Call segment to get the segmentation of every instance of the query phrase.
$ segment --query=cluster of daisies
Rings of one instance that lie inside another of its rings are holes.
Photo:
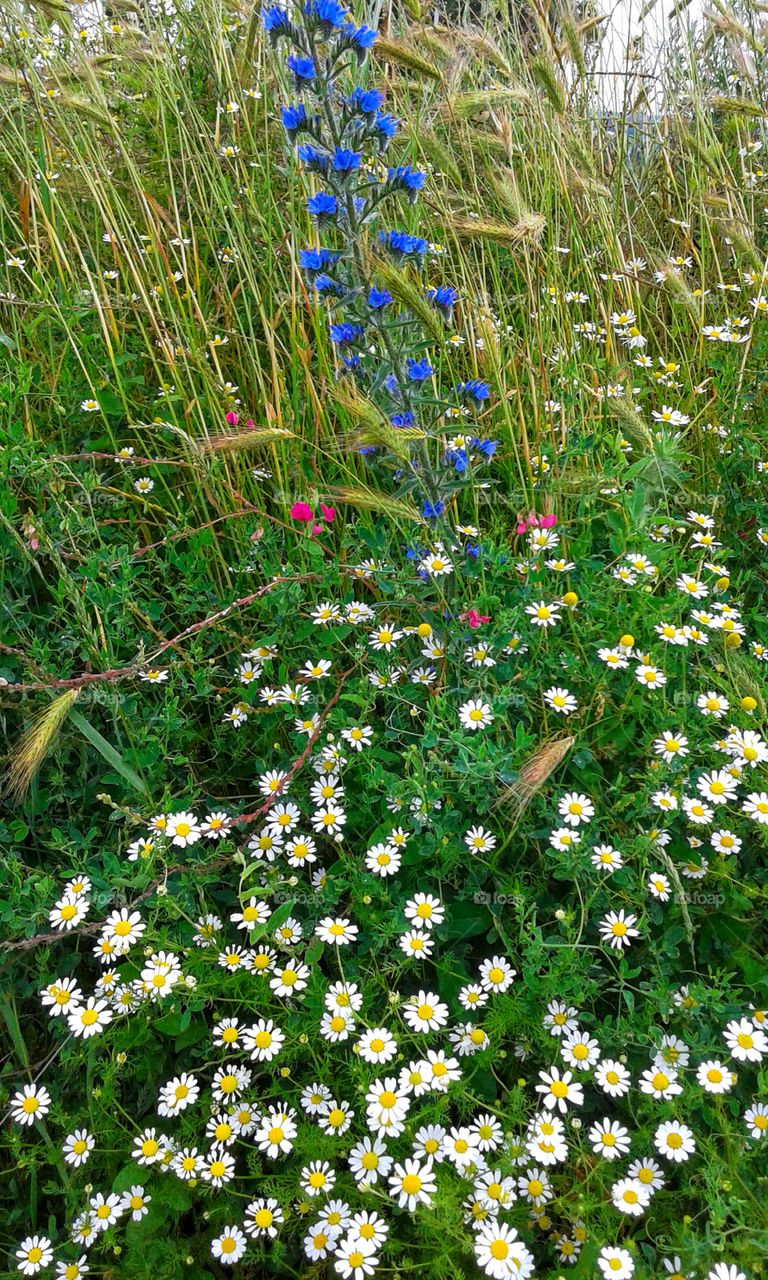
[[[242,847],[260,890],[236,900],[226,922],[212,910],[195,919],[191,950],[216,972],[253,980],[248,1019],[233,1011],[213,1023],[209,1068],[188,1067],[157,1086],[156,1119],[135,1135],[136,1182],[127,1193],[96,1192],[69,1227],[73,1247],[85,1251],[122,1218],[142,1219],[152,1201],[139,1170],[172,1176],[216,1194],[245,1177],[243,1153],[256,1154],[264,1170],[288,1160],[295,1179],[295,1204],[259,1197],[211,1239],[211,1252],[223,1264],[237,1263],[255,1240],[262,1247],[286,1228],[301,1204],[303,1250],[309,1261],[330,1258],[342,1277],[372,1275],[388,1247],[387,1203],[413,1214],[434,1203],[444,1177],[459,1178],[472,1247],[481,1270],[494,1277],[531,1274],[535,1252],[519,1233],[532,1221],[564,1264],[575,1261],[589,1233],[582,1222],[549,1218],[554,1204],[563,1215],[559,1169],[571,1160],[595,1162],[605,1198],[620,1219],[639,1219],[699,1147],[694,1110],[741,1085],[740,1074],[768,1054],[764,1012],[750,1008],[724,1022],[718,1039],[694,1048],[678,1034],[662,1034],[645,1059],[630,1063],[624,1049],[583,1028],[578,1010],[555,1000],[542,1019],[554,1050],[529,1091],[531,1113],[522,1132],[509,1133],[495,1110],[450,1115],[451,1091],[459,1098],[468,1058],[502,1048],[482,1019],[489,1002],[515,999],[515,969],[507,954],[478,957],[475,975],[447,998],[433,974],[452,904],[428,885],[406,897],[397,888],[440,801],[402,791],[386,803],[399,822],[353,853],[362,871],[386,882],[399,925],[394,944],[405,989],[389,991],[384,1009],[345,973],[345,956],[356,956],[365,926],[344,912],[323,914],[323,893],[334,881],[326,867],[348,843],[349,774],[378,740],[373,724],[338,720],[324,739],[317,733],[342,666],[326,656],[284,664],[274,643],[262,643],[241,654],[233,678],[245,691],[227,719],[242,726],[252,708],[286,710],[298,739],[311,738],[306,780],[289,765],[265,769],[255,780],[262,802]],[[727,649],[740,647],[747,632],[740,610],[727,600],[728,573],[711,517],[691,510],[683,523],[660,530],[648,552],[631,552],[609,571],[619,593],[639,586],[663,601],[666,613],[648,638],[671,657],[668,671],[627,633],[611,647],[596,644],[590,661],[609,693],[617,681],[661,700],[665,710],[646,745],[647,772],[635,799],[645,821],[637,841],[607,838],[614,825],[582,790],[565,790],[554,802],[555,821],[544,841],[551,854],[574,859],[607,905],[590,924],[606,957],[649,942],[648,901],[675,910],[687,901],[682,886],[739,857],[751,825],[768,825],[768,743],[750,723],[759,701],[747,694],[735,705],[713,665],[706,680],[688,665],[688,710],[665,698],[673,660],[703,654],[716,634]],[[473,610],[438,634],[429,622],[401,623],[396,606],[327,600],[307,608],[314,627],[335,634],[376,694],[397,685],[431,685],[451,661],[481,685],[458,708],[458,722],[470,735],[491,725],[499,675],[585,609],[574,590],[548,600],[526,590],[514,629],[498,630]],[[122,1018],[186,1000],[198,981],[184,961],[185,943],[172,950],[147,946],[147,923],[138,909],[114,908],[94,933],[93,955],[101,972],[87,994],[73,977],[56,977],[40,993],[50,1017],[77,1039],[97,1037]],[[199,814],[185,809],[155,815],[126,851],[127,860],[196,856],[196,845],[223,840],[237,844],[242,818],[218,809]],[[532,573],[573,574],[553,518],[523,522],[526,555],[514,567],[523,588]],[[76,931],[89,914],[91,881],[84,875],[69,877],[48,918],[56,931]],[[11,1098],[10,1118],[30,1130],[54,1106],[47,1087],[32,1082]],[[328,1079],[294,1080],[297,1048],[311,1039],[328,1055]],[[306,922],[280,908],[304,868],[318,915]],[[768,1106],[754,1095],[743,1100],[744,1143],[757,1142],[768,1132]],[[475,821],[462,835],[467,857],[481,862],[498,848],[497,834]],[[76,1169],[88,1163],[97,1140],[86,1128],[65,1135],[63,1158]],[[50,1242],[32,1236],[19,1247],[20,1269],[32,1275],[50,1262]],[[602,1248],[598,1261],[605,1275],[631,1275],[633,1256],[619,1245]],[[563,686],[543,690],[544,706],[565,717],[578,711],[579,699]],[[679,546],[699,560],[682,572],[675,557],[672,590],[665,588],[663,553]],[[294,1018],[311,996],[322,1008],[297,1037]],[[62,1276],[84,1275],[85,1256],[58,1264]],[[367,560],[355,572],[373,583],[387,568]],[[609,905],[612,877],[624,868],[633,872]],[[696,1004],[683,987],[674,1009],[685,1017]],[[170,673],[150,668],[143,678],[162,687]],[[292,674],[265,683],[268,670]],[[137,943],[144,948],[140,965],[131,954]],[[765,659],[757,640],[751,658]]]
[[[155,1122],[136,1129],[130,1156],[136,1164],[136,1181],[122,1194],[96,1190],[68,1228],[77,1258],[57,1261],[57,1275],[72,1280],[88,1272],[88,1250],[122,1220],[141,1221],[152,1203],[145,1176],[171,1176],[215,1195],[253,1175],[242,1168],[249,1153],[257,1154],[263,1171],[281,1167],[297,1146],[319,1154],[289,1165],[295,1181],[292,1204],[269,1196],[251,1199],[238,1221],[228,1221],[210,1240],[212,1255],[225,1265],[237,1264],[255,1241],[262,1247],[299,1221],[304,1253],[310,1262],[329,1258],[343,1280],[373,1275],[385,1253],[390,1230],[386,1201],[412,1214],[434,1204],[442,1178],[459,1178],[472,1248],[480,1269],[490,1277],[530,1276],[535,1254],[519,1233],[527,1225],[549,1239],[561,1264],[574,1264],[589,1234],[582,1221],[556,1227],[549,1211],[567,1200],[557,1175],[569,1159],[597,1165],[606,1198],[621,1218],[639,1219],[679,1167],[697,1155],[696,1129],[680,1118],[681,1101],[698,1112],[704,1095],[725,1095],[736,1086],[739,1072],[767,1056],[766,1013],[753,1009],[723,1026],[720,1042],[693,1061],[690,1045],[677,1034],[661,1034],[647,1059],[630,1068],[623,1045],[606,1046],[581,1026],[578,1009],[558,1000],[548,1002],[541,1029],[552,1045],[550,1061],[528,1091],[532,1114],[521,1133],[508,1132],[494,1107],[450,1119],[451,1096],[462,1079],[462,1060],[492,1046],[477,1018],[490,1001],[514,997],[515,970],[505,956],[488,956],[454,1000],[473,1020],[453,1020],[448,1002],[427,987],[389,994],[385,1026],[357,983],[344,977],[343,951],[356,945],[359,929],[347,919],[324,917],[311,932],[337,955],[341,977],[333,982],[299,958],[303,927],[290,917],[277,925],[264,945],[223,947],[212,959],[229,972],[245,969],[255,979],[246,1004],[260,1006],[264,1014],[249,1022],[231,1013],[214,1021],[207,1057],[219,1065],[183,1071],[158,1085]],[[110,915],[117,946],[88,1001],[70,979],[57,979],[42,990],[42,1002],[54,1019],[93,1008],[86,1035],[103,1031],[114,1014],[129,1014],[140,1000],[159,1005],[192,985],[176,953],[152,953],[138,980],[122,982],[119,965],[145,931],[138,911]],[[437,895],[420,891],[405,901],[402,911],[411,941],[419,935],[432,947],[447,916],[446,907]],[[333,1047],[326,1080],[295,1080],[295,1066],[274,1071],[281,1058],[291,1061],[313,1033]],[[12,1097],[10,1119],[27,1127],[43,1120],[53,1105],[48,1089],[31,1083]],[[54,1259],[50,1239],[30,1235],[17,1248],[19,1270],[33,1276]],[[294,1037],[282,1026],[302,1004],[312,982],[323,991],[319,1023]],[[269,926],[272,912],[265,901],[250,896],[229,918],[233,933]],[[68,1165],[85,1167],[98,1143],[95,1135],[82,1127],[67,1134],[61,1149]],[[624,1246],[603,1245],[597,1263],[605,1276],[633,1274],[635,1258]],[[571,830],[595,816],[589,799],[570,791],[558,801],[558,811]],[[768,1105],[754,1101],[743,1114],[750,1142],[768,1134]],[[223,924],[207,915],[197,936],[212,949]],[[684,988],[673,1003],[682,1018],[697,1004]],[[627,936],[614,920],[611,938]],[[349,1098],[339,1092],[339,1079],[348,1081]],[[203,1112],[190,1127],[191,1108]]]
[[[528,529],[525,522],[517,531],[526,530],[524,554],[512,566],[526,592],[526,602],[516,607],[516,625],[492,639],[472,631],[486,621],[472,609],[459,618],[470,618],[468,635],[453,621],[441,635],[426,621],[412,626],[398,621],[397,611],[354,600],[343,602],[323,601],[308,612],[316,627],[342,629],[346,640],[350,626],[366,634],[349,645],[360,663],[370,653],[367,681],[378,691],[400,686],[399,699],[407,686],[439,687],[447,663],[457,664],[476,676],[482,686],[458,702],[453,712],[462,730],[474,734],[490,727],[496,718],[492,691],[500,692],[497,666],[513,658],[522,658],[535,642],[540,656],[542,644],[557,642],[560,631],[584,623],[585,607],[574,589],[545,594],[541,588],[548,572],[557,578],[580,572],[564,550],[552,516]],[[664,613],[641,644],[626,632],[613,643],[596,645],[591,666],[583,673],[593,675],[602,666],[617,673],[631,669],[632,677],[645,693],[660,690],[683,669],[677,661],[681,650],[703,651],[717,638],[728,649],[745,648],[756,663],[768,662],[768,645],[760,638],[749,639],[741,610],[728,596],[731,580],[729,553],[723,551],[711,516],[691,510],[682,522],[659,525],[652,535],[662,567],[646,551],[629,551],[607,570],[620,585],[663,602]],[[332,662],[326,658],[306,663],[291,683],[260,685],[265,661],[276,656],[268,646],[243,654],[237,677],[243,686],[255,686],[255,696],[238,700],[223,719],[239,728],[256,707],[284,705],[295,714],[294,729],[311,736],[320,723],[311,685],[331,675]],[[580,697],[564,684],[552,683],[540,689],[543,711],[565,719],[580,710]],[[712,676],[707,674],[707,683],[697,695],[697,709],[720,719],[731,705],[726,694],[710,687]],[[343,729],[343,750],[361,750],[371,739],[370,725]],[[391,576],[391,566],[367,560],[354,571],[373,581]],[[766,814],[760,792],[748,798],[758,822]],[[746,693],[741,708],[752,713],[758,705],[756,698]],[[477,528],[461,525],[458,536],[477,536]],[[671,583],[663,572],[672,561],[676,564]],[[163,680],[167,673],[154,671],[144,678]],[[765,747],[758,747],[758,758],[749,763],[763,763]],[[748,732],[745,743],[760,737]],[[651,644],[659,647],[658,656],[651,653]]]

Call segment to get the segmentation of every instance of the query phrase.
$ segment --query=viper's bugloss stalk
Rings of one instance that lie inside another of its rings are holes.
[[[415,203],[428,175],[409,164],[386,165],[385,159],[400,122],[385,110],[383,92],[354,82],[376,38],[376,32],[356,22],[336,0],[307,0],[303,7],[290,10],[278,5],[263,10],[263,25],[273,46],[290,46],[285,66],[300,100],[280,108],[288,145],[305,172],[323,184],[307,197],[306,208],[317,226],[318,244],[300,249],[299,264],[306,282],[329,312],[329,335],[338,357],[337,378],[350,378],[396,430],[414,429],[406,448],[390,455],[403,492],[421,488],[423,518],[437,520],[469,471],[469,463],[490,462],[497,443],[464,433],[458,445],[437,445],[438,466],[431,463],[428,442],[446,433],[446,419],[475,415],[491,399],[488,385],[476,379],[457,384],[446,396],[436,391],[436,371],[427,353],[429,329],[411,307],[397,300],[377,271],[386,278],[385,264],[411,268],[419,278],[431,249],[426,239],[403,230],[379,225],[389,207],[402,198]],[[451,323],[459,296],[451,285],[425,288],[419,280],[422,296],[446,325]],[[378,444],[359,449],[364,455],[383,451]]]

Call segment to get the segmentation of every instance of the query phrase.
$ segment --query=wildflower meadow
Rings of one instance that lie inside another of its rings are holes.
[[[757,0],[666,9],[661,43],[641,34],[654,3],[631,15],[620,58],[605,68],[609,15],[590,0],[378,5],[326,0],[113,0],[108,4],[7,0],[0,13],[0,565],[2,569],[0,892],[0,1275],[80,1280],[200,1280],[204,1277],[415,1280],[761,1280],[768,1243],[768,176],[768,10]]]

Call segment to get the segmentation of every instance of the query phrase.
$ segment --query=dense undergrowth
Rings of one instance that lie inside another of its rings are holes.
[[[768,1109],[766,1006],[768,306],[764,11],[720,9],[694,31],[675,26],[663,66],[629,63],[623,110],[601,112],[593,69],[600,26],[590,9],[486,14],[472,26],[357,12],[320,0],[280,47],[284,15],[196,2],[112,10],[102,22],[57,5],[4,9],[0,66],[0,427],[2,431],[0,705],[7,745],[0,830],[3,1054],[2,1274],[82,1276],[529,1276],[753,1279],[764,1269]]]

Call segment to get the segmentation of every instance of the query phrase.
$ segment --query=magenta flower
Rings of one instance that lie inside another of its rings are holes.
[[[312,510],[307,503],[299,502],[295,502],[290,509],[290,516],[295,520],[306,523],[310,522],[315,518]]]

